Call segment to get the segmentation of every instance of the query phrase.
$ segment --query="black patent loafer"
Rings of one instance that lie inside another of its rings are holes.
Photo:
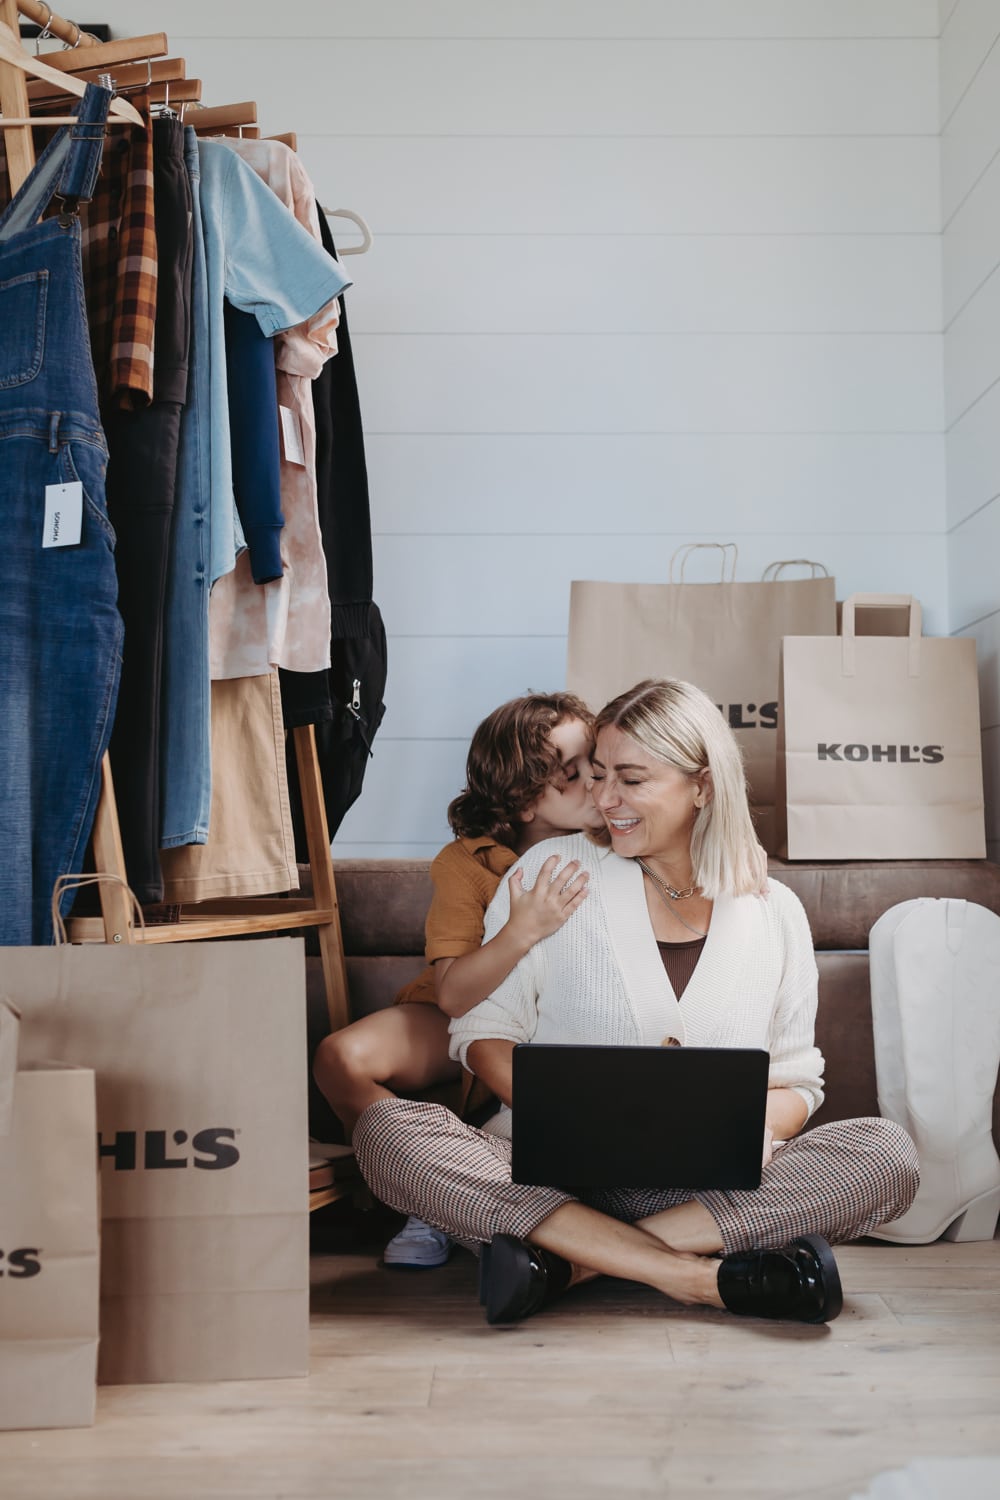
[[[721,1259],[718,1274],[718,1289],[729,1311],[743,1315],[815,1323],[830,1322],[840,1314],[844,1302],[840,1278],[831,1247],[821,1235],[804,1235],[779,1250],[751,1250],[733,1253]]]
[[[478,1275],[478,1298],[480,1305],[485,1306],[487,1299],[487,1288],[492,1245],[488,1242],[481,1245]]]
[[[502,1234],[494,1237],[490,1245],[484,1245],[480,1261],[479,1299],[485,1310],[488,1324],[518,1322],[536,1313],[552,1298],[564,1290],[570,1279],[571,1268],[569,1263],[553,1253],[542,1250],[514,1236]]]

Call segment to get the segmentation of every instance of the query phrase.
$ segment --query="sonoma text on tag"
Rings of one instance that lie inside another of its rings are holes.
[[[83,499],[82,484],[78,481],[66,484],[45,486],[45,509],[42,548],[70,546],[79,544],[81,539]]]

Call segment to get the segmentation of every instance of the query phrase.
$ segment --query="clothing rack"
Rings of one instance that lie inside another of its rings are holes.
[[[341,1029],[350,1019],[346,969],[331,849],[314,728],[310,724],[292,730],[299,776],[308,856],[313,888],[312,899],[275,897],[210,900],[179,908],[179,920],[136,928],[127,891],[116,881],[100,882],[101,917],[77,917],[68,924],[70,941],[118,944],[159,943],[233,937],[256,932],[279,932],[313,927],[317,929],[331,1029]],[[43,0],[0,0],[0,22],[19,40],[19,14],[42,26],[46,33],[66,40],[71,50],[47,55],[42,69],[27,52],[32,71],[45,78],[51,90],[49,62],[68,75],[142,60],[151,69],[151,58],[167,51],[165,35],[101,43],[81,31],[80,27],[53,14]],[[102,784],[92,835],[95,871],[127,879],[109,756],[102,761]],[[0,110],[7,120],[29,116],[29,93],[25,71],[0,56]],[[17,192],[35,162],[31,126],[4,126],[8,169],[12,192]],[[123,100],[114,101],[120,113],[142,120]],[[83,83],[67,77],[66,88],[82,92]],[[183,78],[184,60],[175,60]],[[320,1202],[333,1201],[325,1192]]]

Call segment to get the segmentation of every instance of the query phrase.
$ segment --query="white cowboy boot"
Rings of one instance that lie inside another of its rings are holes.
[[[962,900],[921,898],[895,905],[876,922],[870,933],[870,973],[879,1112],[906,1128],[916,1144],[921,1170],[920,1189],[908,1212],[871,1233],[875,1238],[906,1244],[929,1243],[944,1234],[950,1240],[992,1240],[1000,1211],[1000,1162],[991,1135],[993,1101],[1000,1062],[1000,917],[984,907]]]

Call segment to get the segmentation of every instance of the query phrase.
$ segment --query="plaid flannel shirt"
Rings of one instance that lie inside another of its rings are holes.
[[[80,206],[83,270],[93,360],[102,405],[140,410],[152,400],[158,262],[155,232],[152,128],[109,127],[94,199]],[[10,197],[5,157],[0,144],[0,201],[6,204]],[[148,119],[148,101],[144,95],[131,97],[144,118]],[[42,131],[35,131],[37,153],[43,148]],[[53,200],[47,214],[59,212],[59,200]]]

